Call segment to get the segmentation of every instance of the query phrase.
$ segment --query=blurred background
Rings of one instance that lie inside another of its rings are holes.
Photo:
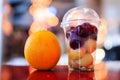
[[[66,50],[65,45],[63,29],[60,26],[60,24],[65,13],[70,9],[77,6],[88,7],[89,7],[95,10],[99,15],[101,20],[101,24],[98,36],[98,48],[102,49],[101,53],[100,51],[101,55],[103,51],[104,55],[105,53],[104,61],[116,60],[120,60],[120,14],[120,8],[119,10],[120,4],[120,0],[40,0],[43,1],[41,5],[38,5],[38,4],[33,1],[33,4],[31,0],[3,0],[3,10],[2,15],[3,13],[2,24],[2,44],[3,42],[2,49],[2,63],[11,64],[16,64],[14,65],[20,64],[25,65],[23,64],[27,64],[24,58],[24,45],[27,38],[30,34],[32,29],[33,32],[35,30],[34,26],[39,25],[35,22],[38,21],[40,21],[46,28],[56,34],[59,39],[60,45],[61,43],[62,53],[63,55],[66,54]],[[38,7],[39,6],[41,7],[40,12],[39,9],[35,12],[35,11]],[[39,30],[39,28],[36,29]],[[41,6],[42,4],[42,8]]]

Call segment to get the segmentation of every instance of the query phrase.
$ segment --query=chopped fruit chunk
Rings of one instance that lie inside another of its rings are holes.
[[[79,50],[81,51],[77,50],[71,51],[70,55],[69,53],[69,58],[72,59],[80,59],[84,56],[85,52],[84,48],[83,50]]]
[[[92,64],[93,63],[93,59],[92,55],[87,53],[87,54],[84,55],[83,58],[82,58],[79,60],[78,61],[79,65],[86,67]]]
[[[90,69],[94,69],[94,64],[92,64],[87,67]]]
[[[69,54],[69,63],[72,67],[77,68],[79,68],[79,64],[77,63],[79,59],[81,59],[85,54],[86,53],[86,49],[84,48],[79,49],[81,50],[77,49],[79,50],[71,50]]]
[[[92,39],[89,39],[85,42],[84,46],[89,54],[90,53],[91,53],[95,51],[96,49],[96,41]]]
[[[79,64],[76,62],[79,60],[71,60],[70,62],[70,66],[77,69],[78,67],[79,69]]]

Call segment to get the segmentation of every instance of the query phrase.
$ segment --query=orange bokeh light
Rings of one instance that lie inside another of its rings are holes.
[[[59,19],[55,16],[53,15],[54,16],[50,16],[47,20],[49,26],[55,26],[59,23]]]
[[[98,47],[102,47],[104,43],[107,32],[107,24],[105,19],[101,19],[101,26],[99,27],[98,34],[98,40],[97,38],[98,43]]]
[[[32,24],[29,30],[29,34],[30,34],[39,30],[46,29],[47,29],[52,26],[56,26],[59,22],[59,20],[54,14],[49,11],[47,7],[49,6],[52,1],[53,0],[31,0],[32,4],[29,9],[30,14],[34,17],[33,18],[34,22]]]
[[[29,11],[31,15],[33,15],[37,7],[36,7],[32,5],[32,6],[29,7]]]
[[[7,36],[11,35],[13,31],[13,29],[12,25],[8,19],[8,18],[4,16],[3,18],[2,27],[3,33]]]
[[[46,19],[50,13],[47,8],[40,8],[36,9],[36,10],[33,15],[34,20],[37,21],[41,22],[45,21],[46,23],[47,19]]]
[[[33,22],[30,27],[29,32],[28,31],[29,35],[30,35],[35,32],[45,29],[46,29],[46,25],[42,24],[44,23],[41,24],[37,22]]]
[[[49,6],[51,4],[52,0],[31,0],[32,3],[36,5],[43,6]]]
[[[107,79],[107,75],[108,71],[106,67],[104,62],[102,62],[98,64],[95,64],[95,73],[94,71],[95,75],[95,80],[106,80]]]
[[[46,24],[47,26],[48,24],[48,27],[52,26],[56,26],[59,22],[58,18],[46,8],[40,8],[36,10],[33,16],[35,21],[41,22]]]
[[[7,0],[4,0],[4,5],[3,9],[4,7],[3,12],[2,26],[3,33],[7,36],[11,35],[13,31],[13,27],[9,19],[9,14],[11,13],[11,9],[10,5],[5,1]]]
[[[31,15],[34,15],[35,11],[42,8],[47,8],[47,6],[42,6],[39,4],[33,4],[29,7],[29,11]]]

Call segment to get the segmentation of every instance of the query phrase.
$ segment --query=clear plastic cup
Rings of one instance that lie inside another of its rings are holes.
[[[68,65],[70,70],[74,70],[87,71],[93,71],[94,69],[95,53],[96,49],[97,39],[98,28],[100,24],[100,20],[98,15],[93,9],[87,8],[76,7],[71,9],[64,15],[61,25],[62,29],[63,28],[65,35],[66,43],[68,54]]]

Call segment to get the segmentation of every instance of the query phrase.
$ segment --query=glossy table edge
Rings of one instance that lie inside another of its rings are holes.
[[[48,70],[44,70],[46,71],[40,70],[36,70],[32,69],[31,71],[31,68],[28,66],[22,66],[6,65],[2,65],[2,77],[6,76],[5,74],[7,73],[7,78],[8,76],[9,80],[120,80],[120,68],[117,69],[115,66],[119,66],[120,62],[116,62],[106,63],[102,62],[102,63],[97,65],[95,68],[96,68],[94,72],[88,72],[74,71],[70,71],[68,70],[68,66],[66,65],[58,65],[53,68],[54,69]],[[110,65],[112,64],[115,68],[112,68]],[[106,65],[107,63],[107,67]]]

